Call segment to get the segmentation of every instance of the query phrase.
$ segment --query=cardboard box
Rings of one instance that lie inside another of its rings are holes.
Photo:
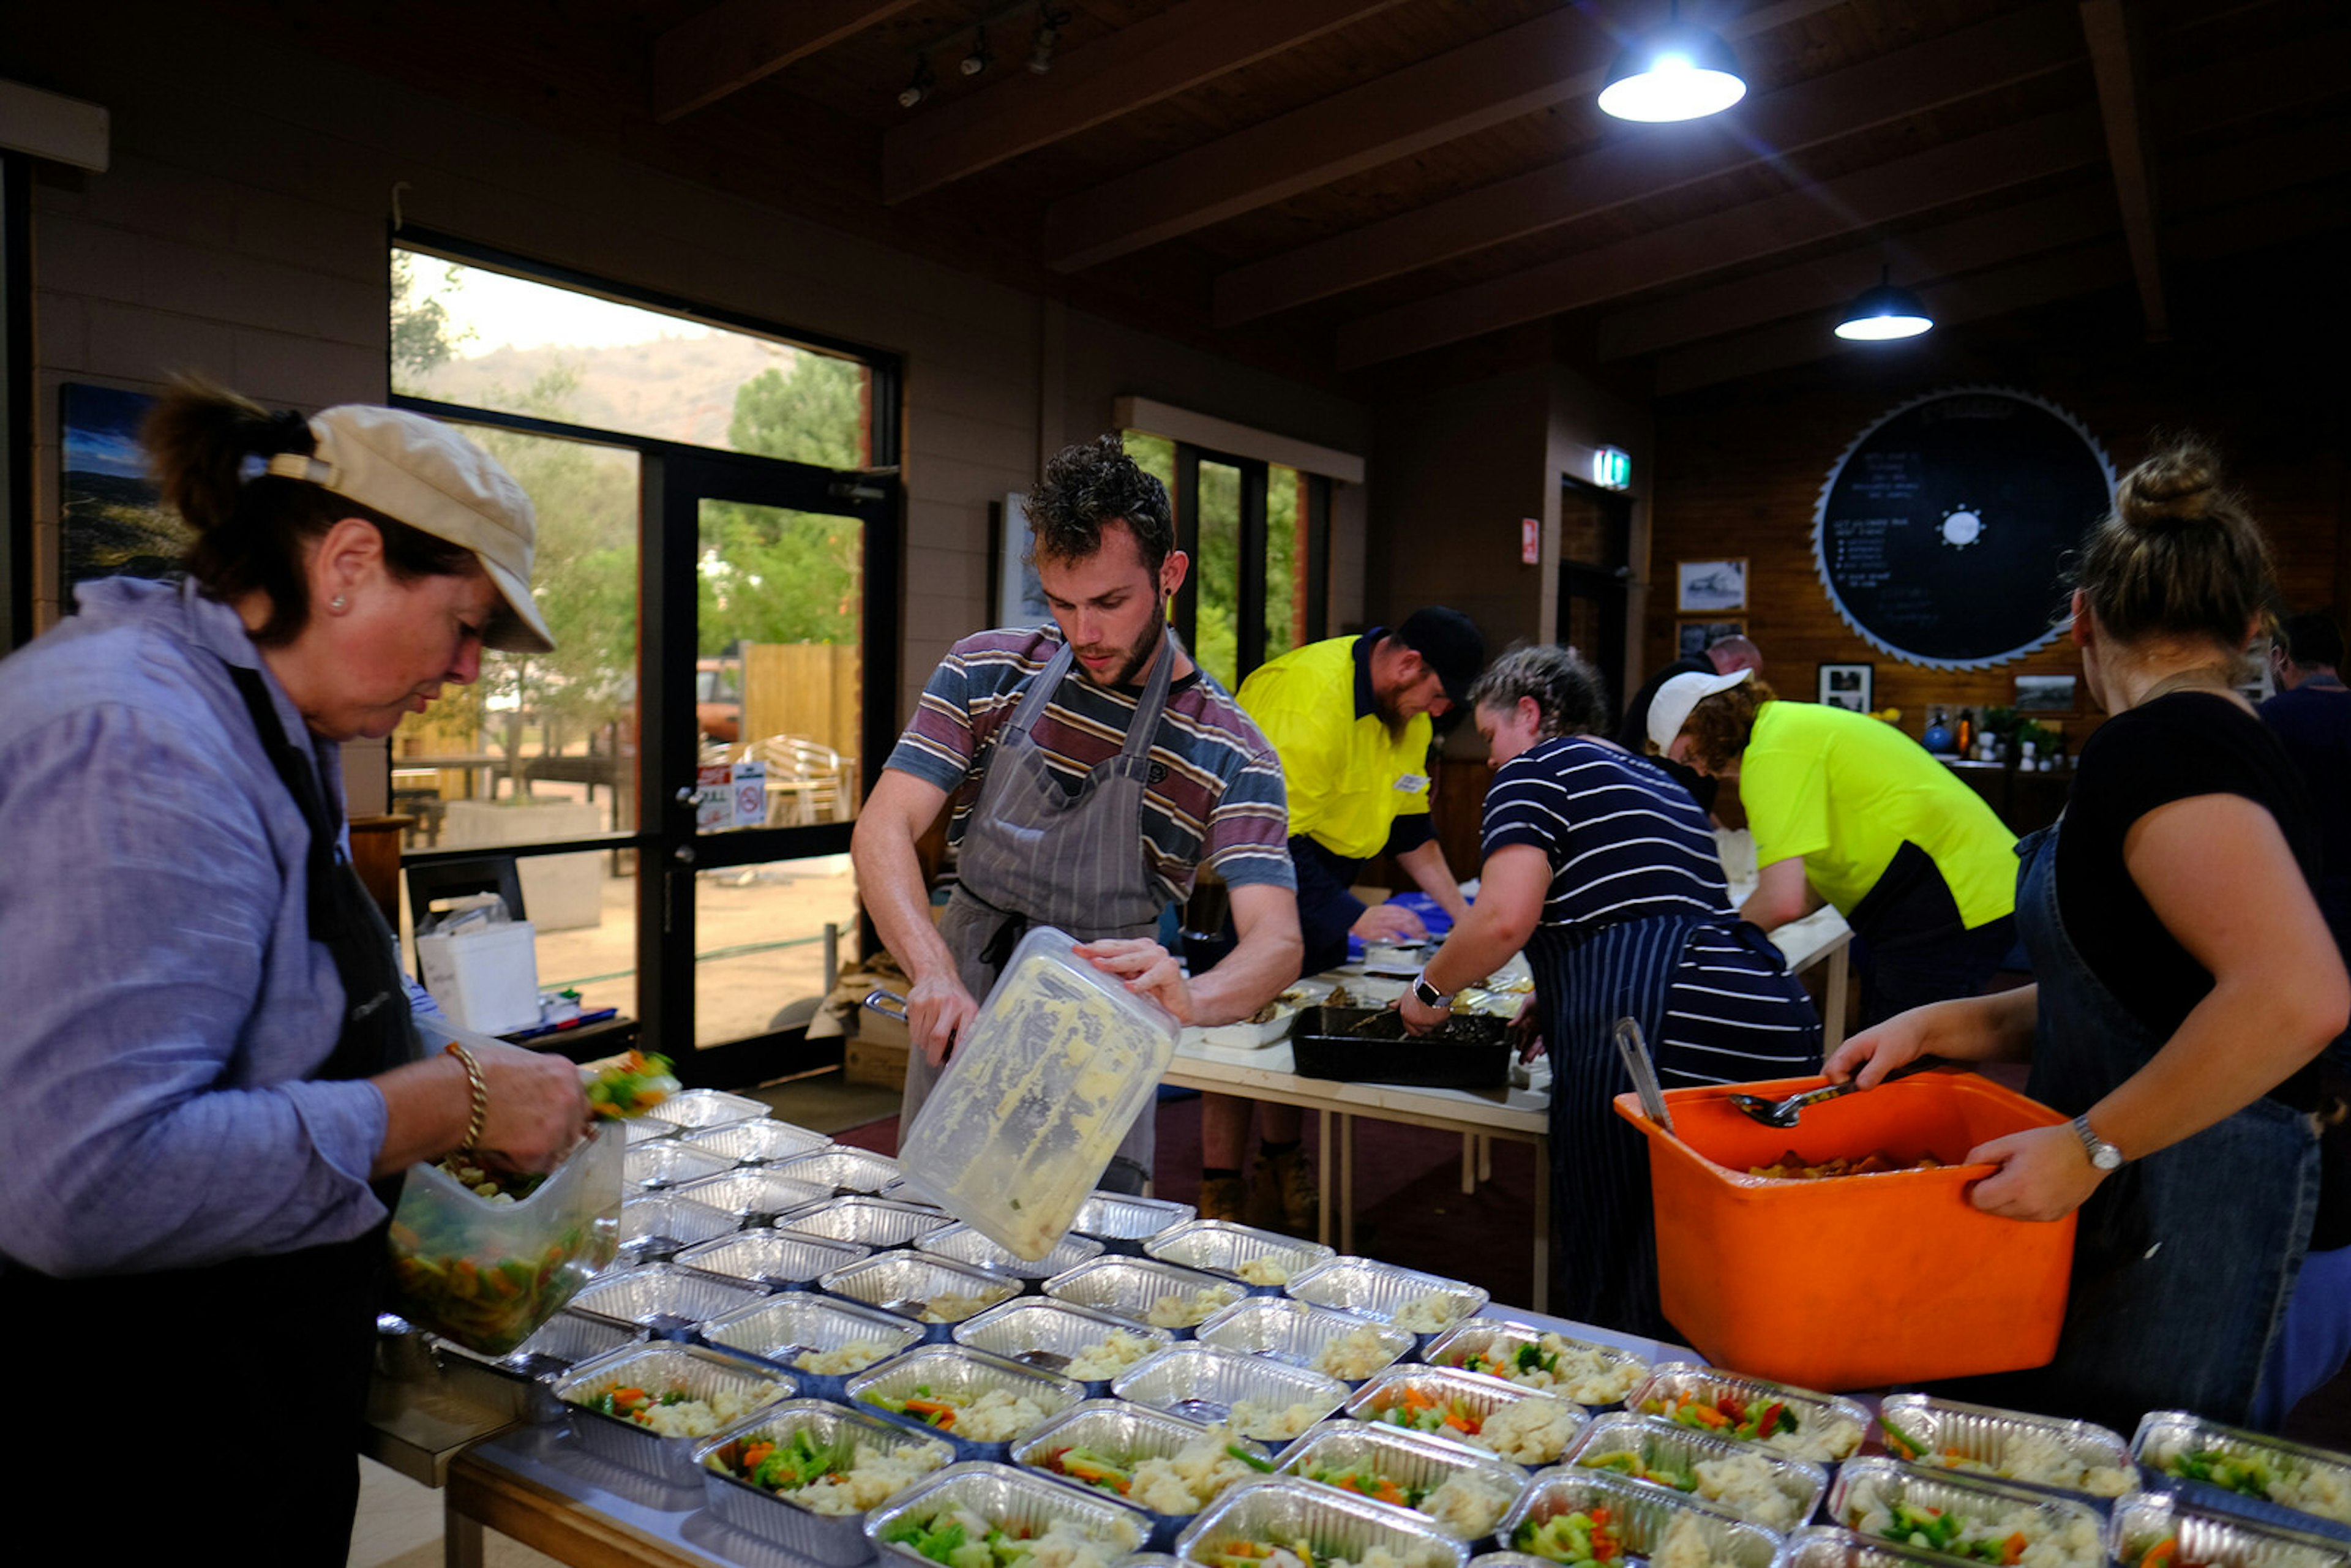
[[[533,924],[526,922],[469,926],[453,935],[434,934],[417,937],[416,946],[424,985],[443,1012],[461,1027],[490,1035],[536,1027],[540,1017]]]
[[[846,1043],[844,1052],[844,1079],[846,1082],[879,1085],[903,1091],[910,1045],[852,1037]]]

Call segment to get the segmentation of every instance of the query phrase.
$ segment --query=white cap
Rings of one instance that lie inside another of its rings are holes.
[[[486,646],[517,652],[550,652],[554,642],[528,588],[535,549],[535,513],[527,493],[493,458],[450,426],[415,413],[371,405],[343,405],[325,410],[308,420],[315,443],[315,455],[280,453],[266,465],[269,474],[308,481],[420,531],[473,551],[511,614],[493,623],[485,639]]]
[[[1661,754],[1667,751],[1681,731],[1695,706],[1702,699],[1749,680],[1754,672],[1746,668],[1728,674],[1687,673],[1667,681],[1654,696],[1647,714],[1647,734]]]

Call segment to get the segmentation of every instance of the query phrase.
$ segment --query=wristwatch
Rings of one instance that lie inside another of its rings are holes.
[[[1451,998],[1429,983],[1426,978],[1425,967],[1412,981],[1411,989],[1414,996],[1424,1007],[1437,1010],[1450,1010]]]
[[[2092,1129],[2085,1113],[2073,1119],[2071,1126],[2082,1145],[2090,1164],[2100,1172],[2110,1172],[2119,1168],[2125,1162],[2125,1155],[2116,1146],[2100,1138]]]

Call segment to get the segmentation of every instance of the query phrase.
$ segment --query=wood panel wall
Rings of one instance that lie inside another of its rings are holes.
[[[860,754],[860,651],[855,644],[751,644],[744,648],[744,713],[741,735],[747,741],[781,734],[817,741],[851,758]]]

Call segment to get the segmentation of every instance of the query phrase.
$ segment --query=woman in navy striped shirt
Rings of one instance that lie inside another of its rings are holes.
[[[1647,1158],[1644,1140],[1609,1109],[1614,1095],[1630,1087],[1611,1041],[1616,1019],[1638,1019],[1667,1085],[1741,1082],[1817,1072],[1822,1030],[1814,1008],[1766,936],[1736,917],[1708,821],[1687,790],[1655,764],[1602,737],[1611,712],[1598,674],[1571,649],[1540,645],[1506,653],[1477,682],[1469,699],[1496,772],[1484,803],[1482,881],[1472,910],[1423,971],[1422,979],[1445,997],[1482,978],[1523,947],[1535,977],[1536,1028],[1552,1061],[1552,1176],[1566,1284],[1560,1310],[1570,1318],[1658,1336],[1670,1332],[1658,1311]],[[1401,1004],[1407,1028],[1423,1033],[1447,1015],[1408,993]]]

